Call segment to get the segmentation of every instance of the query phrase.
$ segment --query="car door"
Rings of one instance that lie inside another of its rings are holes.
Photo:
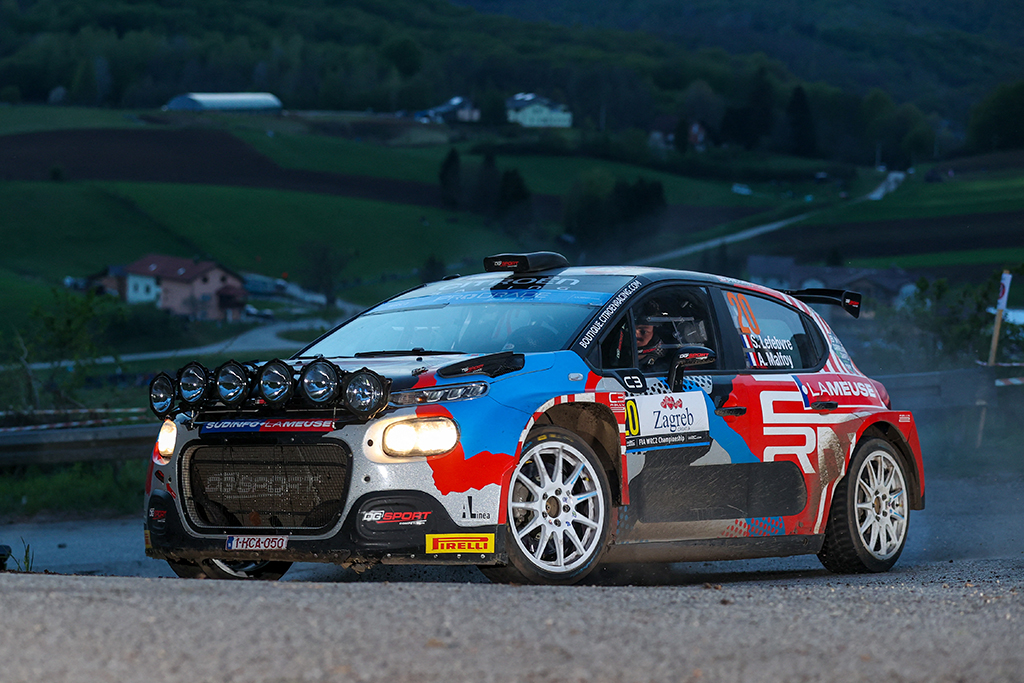
[[[644,388],[625,397],[625,443],[629,481],[629,522],[621,527],[619,536],[666,540],[717,537],[749,508],[748,468],[758,462],[739,434],[715,411],[730,396],[732,375],[727,370],[716,322],[718,315],[707,288],[691,285],[668,285],[646,291],[612,329],[602,344],[602,361],[607,371],[622,374],[629,364],[643,376]],[[713,362],[674,373],[674,386],[670,386],[672,365],[681,349],[694,346],[709,349],[714,355]],[[689,524],[716,520],[719,524]]]
[[[730,392],[719,408],[726,422],[743,440],[754,456],[754,462],[748,469],[749,525],[777,533],[796,534],[821,533],[824,509],[821,456],[823,444],[819,439],[822,427],[842,421],[844,416],[830,414],[829,404],[813,402],[800,378],[813,376],[825,362],[826,346],[819,329],[808,316],[776,299],[750,291],[725,288],[720,291],[718,302],[724,304],[723,343],[740,351],[729,355],[735,371]],[[838,462],[842,461],[842,445],[833,437],[825,446],[838,451]],[[823,473],[832,481],[837,477],[832,456]]]

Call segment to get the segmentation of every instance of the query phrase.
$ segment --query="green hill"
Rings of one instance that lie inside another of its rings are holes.
[[[664,116],[703,120],[717,141],[784,152],[802,148],[801,154],[870,164],[880,143],[885,163],[902,166],[936,150],[936,128],[925,116],[932,111],[952,111],[945,103],[919,99],[921,107],[899,107],[914,91],[901,81],[872,83],[892,86],[890,98],[865,99],[863,92],[842,89],[853,82],[838,72],[832,84],[825,73],[785,66],[771,49],[754,55],[755,43],[739,43],[732,54],[719,50],[696,50],[666,31],[645,32],[534,22],[486,14],[438,0],[240,0],[171,0],[160,2],[39,0],[0,3],[0,101],[150,109],[185,91],[270,91],[280,97],[286,109],[412,112],[441,104],[454,95],[470,97],[479,107],[485,124],[505,122],[504,99],[517,92],[533,91],[569,106],[577,129],[596,131],[647,130]],[[938,41],[962,69],[961,114],[1003,70],[1022,64],[1015,52],[976,42],[965,33],[960,41]],[[651,4],[639,1],[623,4],[634,16],[644,16]],[[883,54],[862,68],[887,73],[889,63]],[[979,79],[973,66],[979,59],[996,71]],[[904,79],[911,85],[930,86],[913,71]],[[798,128],[807,138],[799,148],[792,132]],[[889,48],[891,35],[884,37],[872,49]],[[940,137],[938,148],[947,149],[956,139]],[[792,109],[793,98],[807,103]],[[728,26],[722,33],[742,35]]]
[[[778,0],[768,3],[755,0],[608,0],[452,0],[484,12],[499,13],[530,21],[546,20],[561,25],[591,26],[641,31],[694,49],[719,48],[732,53],[747,54],[759,51],[785,64],[796,76],[811,81],[822,81],[858,93],[877,87],[964,124],[971,106],[1001,82],[1019,79],[1024,70],[1024,5],[1017,0],[942,0],[862,0],[854,4],[837,0]]]
[[[0,182],[0,201],[5,215],[0,224],[0,239],[19,248],[6,250],[0,258],[0,279],[4,293],[0,306],[4,332],[24,326],[35,304],[47,301],[50,288],[60,287],[64,276],[86,277],[110,265],[125,265],[152,251],[185,257],[210,256],[237,271],[262,273],[303,282],[311,266],[309,250],[332,244],[337,256],[349,259],[339,278],[351,287],[340,292],[340,296],[369,303],[420,281],[413,274],[432,252],[454,267],[466,260],[473,270],[486,254],[514,247],[512,241],[467,215],[452,219],[451,213],[437,209],[296,192],[174,184],[84,182],[76,183]]]

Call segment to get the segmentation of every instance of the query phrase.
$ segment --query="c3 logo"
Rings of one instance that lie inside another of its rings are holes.
[[[623,375],[622,379],[625,386],[631,390],[638,390],[642,391],[644,388],[644,384],[642,379],[635,375]]]

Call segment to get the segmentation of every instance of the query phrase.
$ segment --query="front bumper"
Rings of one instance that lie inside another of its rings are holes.
[[[502,563],[507,560],[503,539],[496,526],[461,527],[453,521],[440,503],[422,492],[400,491],[364,495],[355,504],[336,532],[330,536],[313,538],[287,533],[287,548],[283,550],[228,550],[229,539],[251,535],[276,536],[255,530],[241,529],[197,536],[182,517],[174,500],[166,491],[157,491],[150,496],[147,504],[145,532],[147,556],[158,559],[197,561],[207,559],[254,560],[276,560],[331,563],[343,565],[384,563],[403,564],[440,564],[473,565]]]
[[[168,464],[155,466],[146,503],[146,555],[159,559],[196,561],[210,559],[323,562],[346,566],[379,563],[454,564],[493,564],[507,561],[496,513],[500,486],[490,485],[487,491],[473,491],[477,509],[494,509],[494,514],[466,514],[466,496],[443,495],[436,487],[425,459],[389,460],[362,448],[381,432],[381,425],[347,425],[326,434],[277,434],[272,436],[245,434],[200,434],[200,426],[179,424],[179,446]],[[236,550],[228,540],[242,536],[286,537],[286,547],[278,550]],[[343,482],[332,481],[331,493],[315,490],[304,506],[295,502],[308,493],[296,471],[318,480],[345,477]],[[327,452],[337,462],[311,465],[309,461]],[[273,453],[276,459],[268,464],[261,462],[260,453]],[[322,498],[331,498],[330,504],[311,507]],[[266,497],[278,497],[264,506]]]

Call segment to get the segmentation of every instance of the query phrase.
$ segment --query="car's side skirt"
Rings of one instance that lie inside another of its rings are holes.
[[[642,562],[677,562],[749,559],[818,553],[824,540],[824,535],[800,535],[796,536],[776,536],[675,541],[637,542],[612,545],[601,561],[609,563]]]

